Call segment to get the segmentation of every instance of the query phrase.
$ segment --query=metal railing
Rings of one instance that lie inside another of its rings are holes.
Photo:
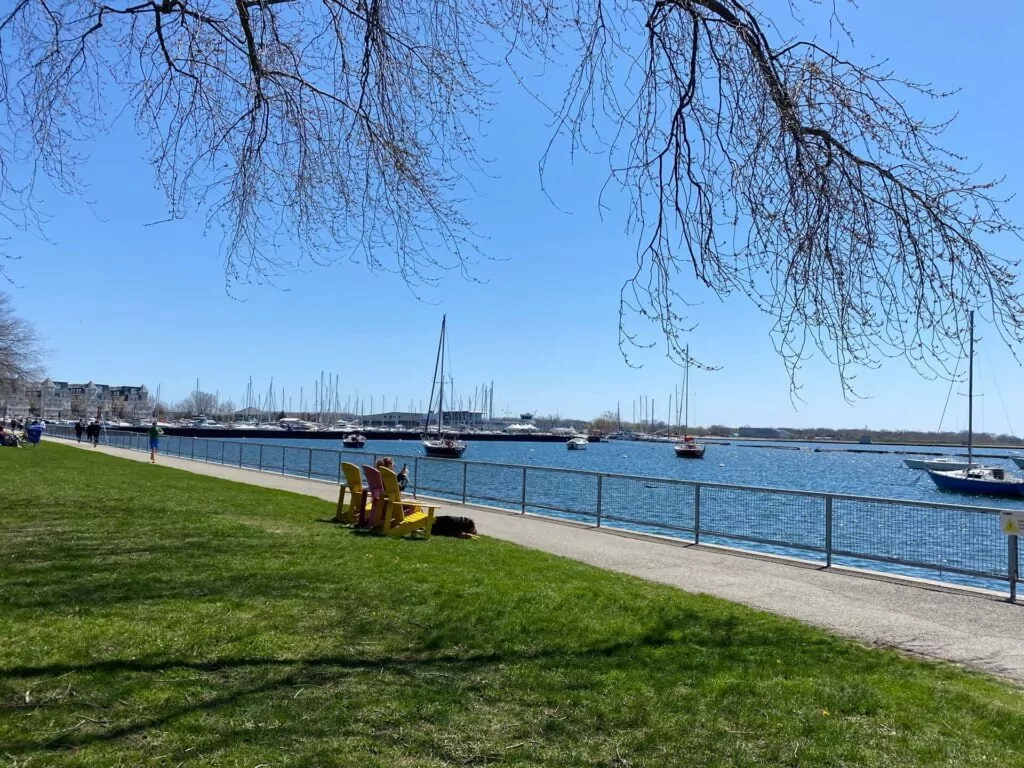
[[[991,588],[994,581],[1008,584],[1011,600],[1022,578],[1017,536],[1004,536],[998,528],[1001,509],[701,482],[563,469],[388,454],[410,468],[410,493],[480,505],[663,536],[698,543],[732,547],[817,562],[829,567],[839,565]],[[338,483],[342,480],[340,463],[373,464],[380,454],[365,450],[344,450],[218,439],[163,436],[160,453],[183,458]],[[116,447],[148,451],[148,436],[133,432],[105,431],[100,442]],[[48,426],[46,435],[75,440],[71,427]]]

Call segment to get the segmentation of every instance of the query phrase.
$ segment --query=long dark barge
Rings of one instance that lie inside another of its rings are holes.
[[[170,436],[218,439],[284,439],[329,440],[340,441],[354,432],[350,430],[275,430],[183,427],[163,427],[164,434]],[[570,438],[561,435],[541,434],[467,433],[460,434],[461,439],[471,442],[496,441],[515,442],[555,442],[564,443]],[[384,431],[368,429],[361,429],[357,432],[370,440],[419,440],[421,436],[419,432],[409,431]],[[138,433],[148,432],[148,426],[118,428],[118,431],[128,431]]]

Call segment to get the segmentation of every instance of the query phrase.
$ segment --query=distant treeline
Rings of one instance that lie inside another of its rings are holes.
[[[778,427],[758,429],[759,436],[767,438],[802,440],[832,440],[846,442],[860,442],[865,436],[875,443],[911,444],[915,443],[934,444],[967,445],[967,431],[954,432],[950,431],[941,432],[910,430],[891,430]],[[677,425],[670,427],[663,420],[651,423],[621,423],[621,430],[654,434],[681,434],[681,428]],[[703,427],[691,425],[685,429],[687,434],[706,437],[730,437],[738,434],[741,428],[718,424]],[[973,436],[975,444],[1018,446],[1024,445],[1024,439],[1009,434],[977,433]],[[618,421],[605,414],[589,423],[592,429],[607,432],[615,432],[619,427]]]
[[[869,436],[874,443],[939,443],[957,445],[967,445],[967,430],[958,432],[948,431],[941,432],[909,430],[832,429],[823,428],[805,429],[782,427],[781,430],[789,434],[789,438],[806,440],[827,439],[858,442],[863,436]],[[974,432],[974,444],[995,444],[1011,446],[1019,446],[1024,444],[1024,439],[1013,435]],[[722,429],[715,425],[711,430]]]

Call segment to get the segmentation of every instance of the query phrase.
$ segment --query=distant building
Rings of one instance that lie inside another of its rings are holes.
[[[367,427],[383,427],[394,428],[399,425],[410,430],[419,430],[426,424],[428,414],[412,412],[393,411],[366,415],[359,418],[360,423]],[[475,426],[482,423],[484,414],[480,411],[445,411],[444,416],[444,425],[449,426]],[[435,422],[436,422],[436,414],[432,414]]]
[[[400,425],[411,430],[417,430],[421,428],[426,418],[424,414],[413,412],[392,411],[380,413],[364,415],[359,420],[364,427],[381,427],[394,428]]]
[[[144,386],[115,386],[90,382],[79,384],[47,379],[41,382],[27,382],[18,379],[0,383],[0,413],[5,418],[28,418],[34,416],[47,419],[93,418],[99,413],[104,417],[113,417],[125,419],[139,419],[151,415],[152,407],[148,397],[148,389]]]
[[[444,415],[445,424],[477,426],[483,423],[485,414],[481,411],[461,410],[455,411],[446,411]]]

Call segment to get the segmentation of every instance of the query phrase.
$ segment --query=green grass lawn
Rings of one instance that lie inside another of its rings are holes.
[[[1001,766],[1024,765],[1024,693],[983,676],[865,648],[792,621],[491,540],[383,541],[326,522],[334,507],[322,501],[92,454],[50,442],[36,449],[0,449],[0,765],[435,766]]]

